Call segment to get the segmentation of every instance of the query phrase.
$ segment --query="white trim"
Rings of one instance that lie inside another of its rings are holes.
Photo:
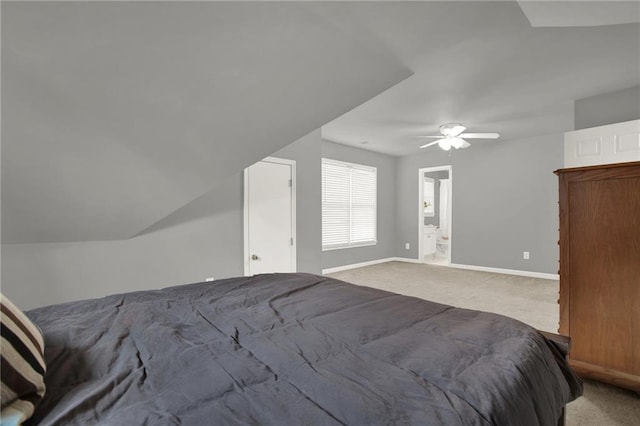
[[[324,269],[322,271],[323,274],[325,274],[347,270],[384,263],[396,261],[411,263],[422,263],[416,259],[396,257],[390,257],[386,258],[369,261],[353,264],[346,265]]]
[[[330,251],[335,250],[346,249],[362,247],[373,246],[377,245],[377,240],[375,241],[365,242],[359,243],[355,243],[348,245],[341,245],[324,247],[323,246],[322,251]]]
[[[418,259],[408,258],[399,257],[395,257],[390,260],[392,261],[397,261],[401,262],[410,263],[422,264],[425,262],[423,262]]]
[[[291,168],[291,237],[293,241],[292,248],[292,254],[291,265],[294,272],[297,272],[297,261],[296,208],[296,180],[297,176],[296,171],[296,161],[294,160],[271,157],[267,157],[259,162],[265,162],[289,165]],[[243,184],[244,194],[243,207],[244,223],[243,227],[244,239],[244,275],[248,276],[250,272],[249,253],[249,237],[248,232],[249,216],[248,207],[249,203],[248,176],[248,167],[244,169],[244,179]]]
[[[438,166],[421,168],[418,170],[419,188],[419,201],[418,205],[419,209],[418,220],[418,263],[424,263],[423,246],[422,242],[423,238],[424,218],[423,212],[424,194],[423,184],[425,172],[448,171],[449,187],[448,202],[447,211],[449,222],[449,243],[447,263],[449,265],[451,264],[451,260],[453,245],[453,223],[452,219],[453,199],[453,180],[452,165],[445,165],[443,166]]]
[[[537,272],[519,270],[515,270],[499,268],[479,266],[472,265],[454,264],[450,264],[450,267],[460,269],[504,274],[521,276],[538,278],[554,280],[559,280],[559,274],[553,274]]]
[[[516,270],[488,267],[470,265],[454,264],[450,264],[449,267],[460,269],[504,274],[555,280],[559,280],[559,276],[556,274],[552,274],[528,271]],[[323,269],[321,273],[326,274],[348,270],[378,264],[396,261],[401,262],[419,264],[425,264],[418,259],[398,257],[391,257],[386,258],[346,265],[331,268]]]
[[[564,168],[635,161],[640,160],[640,119],[566,132],[564,138]]]
[[[324,274],[332,273],[347,270],[378,264],[382,263],[386,263],[394,260],[394,258],[385,258],[353,264],[346,265],[335,267],[323,269],[322,272]]]
[[[243,246],[243,260],[244,275],[248,277],[250,268],[249,265],[249,237],[248,233],[249,223],[249,211],[248,207],[249,203],[249,184],[248,186],[249,178],[248,167],[244,169],[243,178],[243,237],[244,241]]]

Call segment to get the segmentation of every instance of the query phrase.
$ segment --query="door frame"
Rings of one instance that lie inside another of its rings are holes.
[[[291,167],[291,232],[292,244],[291,263],[293,271],[297,272],[297,246],[296,223],[296,161],[287,159],[272,157],[266,157],[258,162],[264,162],[288,165]],[[243,178],[243,189],[244,193],[243,200],[243,208],[244,222],[243,226],[244,242],[243,254],[244,258],[244,275],[248,276],[250,272],[250,249],[249,222],[249,186],[248,171],[249,167],[244,169]]]
[[[448,171],[449,177],[449,200],[447,208],[447,212],[449,219],[449,239],[448,262],[447,266],[451,266],[451,261],[453,242],[453,228],[452,213],[453,207],[453,180],[452,165],[446,165],[442,166],[438,166],[419,168],[418,173],[418,189],[419,187],[418,204],[418,261],[425,264],[423,250],[424,217],[423,212],[424,194],[424,190],[423,186],[424,182],[424,173],[440,171]]]

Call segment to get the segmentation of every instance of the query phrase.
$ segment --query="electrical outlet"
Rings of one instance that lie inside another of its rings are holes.
[[[205,277],[205,282],[210,282],[214,281],[214,277],[207,277],[206,279]]]
[[[530,258],[530,253],[528,251],[524,251],[523,254],[523,259],[525,260],[529,260]]]
[[[410,249],[410,243],[405,243],[405,249],[408,250]]]

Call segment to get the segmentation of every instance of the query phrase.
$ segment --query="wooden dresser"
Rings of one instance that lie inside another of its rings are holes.
[[[640,161],[556,170],[559,179],[560,244],[560,333],[571,337],[572,346],[569,358],[570,364],[579,375],[630,389],[640,393]]]

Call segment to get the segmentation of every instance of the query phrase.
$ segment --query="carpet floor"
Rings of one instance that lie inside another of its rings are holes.
[[[558,296],[558,281],[501,274],[464,270],[440,266],[399,262],[389,262],[380,264],[328,274],[329,276],[359,285],[363,285],[459,307],[497,313],[517,319],[541,330],[557,333],[559,314],[557,302]],[[567,406],[567,426],[640,426],[640,396],[634,392],[593,381],[585,381],[584,395]]]

